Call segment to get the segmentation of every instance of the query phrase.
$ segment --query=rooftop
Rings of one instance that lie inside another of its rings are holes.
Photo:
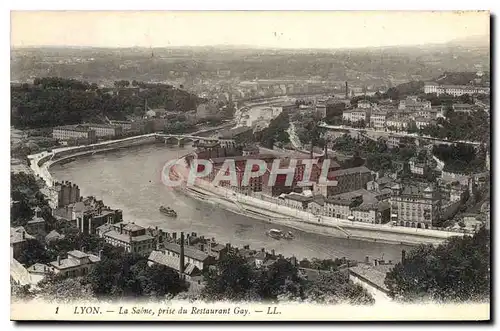
[[[103,237],[109,237],[113,239],[128,243],[133,242],[139,242],[143,241],[152,240],[153,238],[152,236],[145,234],[146,235],[135,236],[131,236],[127,234],[121,234],[114,230],[113,230],[106,232]]]
[[[83,265],[95,263],[100,262],[100,257],[90,254],[84,253],[80,251],[75,250],[67,253],[69,258],[61,259],[58,264],[58,260],[50,262],[50,265],[58,269],[66,269],[75,267]]]
[[[185,245],[184,248],[184,252],[185,256],[189,257],[195,260],[202,261],[202,262],[206,260],[209,256],[209,255],[204,252],[201,251]],[[180,254],[180,245],[175,243],[166,243],[165,246],[165,250],[167,250]]]
[[[383,290],[388,291],[387,287],[384,283],[386,275],[394,266],[392,265],[377,265],[377,266],[365,264],[358,264],[358,265],[349,269],[350,272],[356,275],[358,275],[372,283]]]
[[[367,168],[364,166],[360,166],[362,167],[357,167],[345,169],[342,169],[330,172],[328,175],[328,176],[332,176],[334,177],[352,174],[361,173],[370,173],[371,171]]]
[[[34,239],[34,237],[28,234],[24,228],[25,227],[19,226],[21,227],[14,228],[10,228],[10,243],[13,244],[23,242],[29,239]],[[23,236],[23,232],[24,234],[24,239]]]

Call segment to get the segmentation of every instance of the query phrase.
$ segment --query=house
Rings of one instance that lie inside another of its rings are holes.
[[[159,251],[155,250],[150,253],[148,260],[148,265],[158,264],[163,265],[172,269],[178,272],[182,271],[185,279],[192,282],[201,282],[202,278],[202,273],[200,269],[195,265],[190,263],[186,263],[182,269],[180,265],[181,261],[180,256],[169,255],[164,251]]]
[[[134,222],[130,223],[120,222],[121,223],[109,224],[104,224],[98,228],[98,234],[104,239],[106,243],[110,244],[116,247],[123,247],[126,252],[137,253],[143,255],[149,255],[154,248],[154,237],[146,233],[146,229],[143,227],[135,224]]]
[[[51,273],[51,268],[45,264],[35,263],[35,264],[28,268],[27,269],[27,270],[30,275],[31,282],[32,284],[36,284],[42,280],[48,275]]]
[[[185,263],[190,263],[197,267],[197,268],[204,271],[207,267],[215,262],[214,258],[208,254],[200,250],[193,248],[189,246],[185,245],[185,247],[183,247],[185,259]],[[166,255],[175,257],[179,258],[181,254],[181,245],[176,243],[166,243],[163,250]]]
[[[67,259],[61,259],[59,255],[56,261],[52,261],[49,265],[52,272],[56,274],[60,274],[64,276],[70,277],[74,277],[85,276],[92,270],[95,265],[101,261],[101,257],[91,254],[86,253],[78,250],[74,250],[67,253]]]
[[[338,181],[336,186],[328,186],[326,189],[328,197],[332,195],[340,194],[346,192],[358,190],[366,187],[366,185],[372,178],[371,171],[367,168],[363,166],[351,168],[337,170],[328,173],[328,178]]]
[[[23,226],[14,228],[10,227],[10,243],[11,255],[15,260],[19,257],[26,246],[29,240],[35,239],[34,237],[27,233]]]
[[[315,215],[324,215],[324,211],[325,201],[324,196],[320,195],[315,195],[309,203],[308,202],[307,208],[309,212]]]
[[[41,217],[35,215],[31,220],[27,222],[26,227],[26,231],[33,235],[44,235],[45,233],[45,220]]]
[[[284,195],[283,198],[287,206],[298,209],[303,210],[307,209],[309,203],[313,200],[313,196],[307,196],[300,194],[292,192],[292,193]]]

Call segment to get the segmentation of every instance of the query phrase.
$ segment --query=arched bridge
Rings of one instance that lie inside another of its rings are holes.
[[[166,144],[175,144],[179,146],[183,146],[186,143],[192,142],[196,144],[199,143],[220,143],[220,147],[234,147],[236,142],[232,139],[221,139],[213,137],[205,137],[193,135],[185,134],[157,134],[157,139],[163,139]]]

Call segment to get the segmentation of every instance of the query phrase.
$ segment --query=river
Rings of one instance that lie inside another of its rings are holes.
[[[255,249],[265,248],[287,256],[295,256],[299,258],[339,258],[344,257],[361,260],[367,256],[389,260],[399,260],[402,249],[409,249],[408,245],[388,244],[342,238],[341,232],[338,238],[309,233],[287,228],[233,213],[183,195],[163,185],[160,175],[165,162],[186,154],[192,150],[190,146],[182,147],[175,147],[159,144],[146,146],[134,147],[80,158],[67,164],[57,164],[51,167],[51,174],[58,180],[68,180],[78,184],[83,196],[92,195],[104,200],[106,205],[123,210],[124,221],[132,221],[144,226],[157,226],[169,231],[195,232],[206,237],[214,237],[220,243],[224,244],[229,242],[234,245],[241,246],[248,244]],[[296,238],[291,241],[272,239],[264,233],[271,228],[278,228],[284,231],[292,231]],[[158,209],[160,205],[172,206],[178,213],[178,219],[171,219],[161,214]]]

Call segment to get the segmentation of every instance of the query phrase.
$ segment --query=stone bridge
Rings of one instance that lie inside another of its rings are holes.
[[[237,145],[233,139],[221,139],[214,137],[205,137],[193,135],[185,134],[157,134],[157,139],[161,139],[164,140],[165,144],[168,144],[180,146],[184,146],[185,143],[193,142],[194,144],[203,143],[219,143],[221,147],[234,147]]]

